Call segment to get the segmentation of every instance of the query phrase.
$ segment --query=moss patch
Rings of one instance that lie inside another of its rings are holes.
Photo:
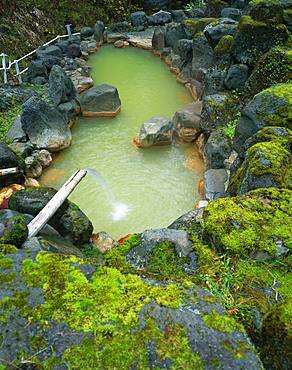
[[[204,319],[205,324],[213,329],[226,333],[230,333],[236,330],[239,331],[244,331],[243,327],[239,324],[238,324],[234,318],[220,315],[215,311],[213,311],[209,314],[207,314],[203,316],[203,321]]]
[[[203,31],[206,26],[211,23],[217,21],[217,19],[215,18],[201,18],[198,20],[194,20],[190,19],[186,20],[183,22],[187,29],[194,35],[198,33]]]

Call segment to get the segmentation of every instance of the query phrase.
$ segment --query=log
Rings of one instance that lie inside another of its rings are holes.
[[[79,183],[86,175],[87,171],[79,169],[75,172],[46,205],[32,221],[28,225],[28,238],[35,236],[44,226],[48,221],[56,212],[66,199],[73,191]]]
[[[22,170],[17,167],[12,167],[14,168],[0,169],[0,176],[6,176],[12,174],[14,174],[22,172]]]

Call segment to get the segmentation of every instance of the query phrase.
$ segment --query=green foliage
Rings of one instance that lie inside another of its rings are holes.
[[[14,217],[10,228],[4,231],[4,235],[0,238],[0,244],[11,244],[16,246],[20,246],[26,239],[28,234],[28,232],[24,216],[20,215]]]
[[[15,119],[21,114],[22,109],[21,105],[15,105],[9,110],[4,112],[0,112],[0,140],[5,142],[10,145],[11,141],[7,136],[6,136]]]
[[[184,9],[187,10],[192,10],[197,8],[201,8],[205,6],[205,1],[203,0],[195,0],[191,1],[186,5],[185,5]]]
[[[224,127],[224,132],[227,137],[232,140],[235,134],[235,130],[238,123],[241,117],[241,112],[237,112],[233,120],[229,122],[225,128]]]

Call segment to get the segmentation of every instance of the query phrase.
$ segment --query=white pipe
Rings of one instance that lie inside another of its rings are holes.
[[[12,167],[14,168],[0,169],[0,176],[4,176],[12,174],[14,174],[22,172],[22,170],[17,167]]]

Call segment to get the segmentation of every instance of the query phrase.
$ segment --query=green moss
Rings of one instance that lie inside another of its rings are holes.
[[[0,255],[0,269],[5,270],[9,270],[13,268],[13,259],[9,258],[7,258],[3,256]]]
[[[9,145],[11,143],[11,139],[10,139],[6,136],[13,123],[17,117],[21,114],[22,109],[21,105],[16,105],[9,109],[10,110],[4,112],[0,112],[0,140],[5,142]]]
[[[204,236],[218,251],[232,255],[247,256],[258,250],[264,251],[274,256],[277,250],[275,242],[280,239],[287,248],[292,248],[292,226],[290,221],[292,209],[291,208],[291,196],[292,192],[288,190],[271,189],[261,189],[250,192],[245,195],[232,198],[219,199],[210,203],[206,208],[204,215]]]
[[[226,35],[222,37],[216,47],[215,46],[214,52],[216,56],[222,56],[230,53],[234,42],[234,40],[233,36],[229,35]]]
[[[254,20],[267,20],[279,23],[283,21],[283,10],[279,1],[277,0],[252,0],[248,5],[248,12]]]
[[[14,217],[12,223],[12,225],[10,229],[5,230],[4,234],[0,239],[0,244],[11,244],[16,246],[20,246],[26,239],[28,234],[28,232],[24,216],[19,215]]]
[[[17,249],[14,245],[8,244],[0,244],[0,253],[7,254],[11,253],[15,253],[17,250]]]
[[[214,310],[209,314],[203,315],[203,319],[206,325],[211,328],[225,333],[231,333],[234,331],[244,331],[243,327],[239,324],[238,324],[234,318],[220,315],[215,311]]]
[[[215,18],[201,18],[198,20],[194,20],[190,19],[186,20],[183,22],[187,29],[194,35],[200,32],[203,32],[204,28],[209,24],[218,20]]]

